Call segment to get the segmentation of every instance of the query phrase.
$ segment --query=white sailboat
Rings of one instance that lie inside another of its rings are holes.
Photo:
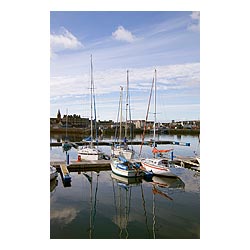
[[[93,145],[93,97],[94,87],[93,74],[92,55],[91,56],[91,88],[90,86],[91,94],[91,112],[90,116],[91,120],[91,137],[90,144],[82,147],[78,150],[78,156],[82,157],[81,158],[81,160],[99,160],[104,158],[104,153],[102,152],[97,148]]]
[[[111,157],[111,161],[110,163],[112,171],[113,172],[118,175],[120,176],[129,177],[140,177],[145,175],[145,173],[141,170],[139,165],[137,163],[129,161],[120,155],[121,156],[115,157]]]
[[[156,158],[156,155],[161,155],[168,152],[172,150],[173,149],[161,150],[157,150],[155,141],[156,135],[156,71],[155,69],[154,84],[154,130],[153,145],[154,147],[152,151],[154,155],[154,158],[150,158],[142,159],[141,161],[142,167],[146,169],[148,171],[152,171],[154,175],[161,175],[171,177],[177,177],[175,169],[176,171],[175,165],[170,162],[167,158]]]
[[[128,158],[125,157],[127,151],[125,150],[127,149],[122,149],[124,150],[119,150],[119,154],[115,156],[114,152],[111,156],[111,168],[114,173],[121,176],[128,177],[135,177],[142,176],[145,174],[144,173],[140,168],[139,164],[136,163],[131,161],[131,157],[130,159],[128,159],[130,155],[127,155]],[[120,141],[121,143],[122,117],[122,98],[123,88],[121,85],[120,94]]]
[[[119,141],[121,141],[117,144],[112,145],[111,149],[111,153],[112,155],[117,157],[121,154],[128,160],[132,159],[132,158],[134,154],[135,153],[133,149],[128,147],[127,140],[128,121],[128,108],[130,108],[129,105],[129,81],[128,70],[127,72],[127,80],[126,99],[126,113],[125,132],[125,136],[123,142],[122,141],[122,98],[120,98],[120,130]],[[121,96],[122,94],[122,90],[124,89],[121,89]]]

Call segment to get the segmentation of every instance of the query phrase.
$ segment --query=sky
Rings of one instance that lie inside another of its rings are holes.
[[[56,117],[58,109],[65,115],[67,109],[69,114],[78,114],[82,117],[90,117],[90,55],[93,59],[93,76],[95,88],[97,119],[104,120],[117,120],[117,116],[119,104],[120,86],[124,87],[123,99],[125,104],[125,94],[128,69],[129,73],[129,83],[131,116],[132,120],[145,119],[152,81],[155,69],[157,70],[156,87],[157,103],[156,107],[157,121],[164,122],[175,120],[195,120],[200,119],[200,13],[196,11],[162,11],[133,11],[129,12],[121,11],[89,11],[50,11],[50,117]],[[149,120],[153,120],[154,101],[152,100],[150,105]],[[125,109],[122,116],[125,117]]]

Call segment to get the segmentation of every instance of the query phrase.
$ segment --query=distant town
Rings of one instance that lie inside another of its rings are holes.
[[[56,118],[50,118],[50,132],[64,132],[67,128],[69,133],[72,132],[80,132],[84,133],[84,129],[87,133],[90,129],[90,119],[82,117],[76,114],[70,115],[62,115],[59,109]],[[169,133],[167,132],[175,133],[196,134],[200,134],[200,120],[182,121],[178,121],[172,120],[171,122],[161,123],[156,123],[156,131],[159,133]],[[146,124],[146,132],[152,132],[154,123],[154,121],[136,120],[132,120],[128,122],[128,128],[132,129],[133,133],[138,133],[142,132]],[[118,123],[112,120],[105,120],[103,121],[99,120],[96,122],[96,126],[101,133],[108,133],[113,131],[121,125],[118,121]],[[125,122],[123,122],[123,127],[125,127]]]

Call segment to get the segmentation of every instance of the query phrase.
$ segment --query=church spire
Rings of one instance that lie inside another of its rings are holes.
[[[58,109],[57,118],[57,123],[61,122],[61,116],[60,109]]]

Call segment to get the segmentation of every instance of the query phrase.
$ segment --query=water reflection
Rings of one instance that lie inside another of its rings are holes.
[[[64,184],[59,174],[57,181],[51,183],[50,187],[51,215],[51,238],[63,239],[64,238],[97,238],[101,239],[130,238],[142,239],[149,238],[199,238],[199,208],[200,178],[199,174],[188,169],[184,169],[179,178],[173,178],[154,176],[151,181],[146,181],[142,178],[137,178],[133,179],[121,177],[111,173],[110,168],[105,169],[96,167],[98,168],[83,168],[69,169],[72,176],[72,180],[71,187],[64,188]],[[197,138],[189,136],[181,136],[182,141],[191,142],[191,147],[184,147],[173,145],[176,155],[191,155],[197,144]],[[51,161],[64,160],[66,159],[61,147],[53,147],[51,151]],[[70,152],[70,160],[77,160],[77,151],[73,148]],[[146,155],[151,155],[152,148],[144,145],[143,149]],[[176,140],[176,136],[164,136],[163,140]],[[110,147],[104,146],[102,148],[105,153],[110,153]],[[135,151],[139,151],[139,145],[134,146]]]
[[[199,216],[196,220],[194,215],[199,209],[195,193],[188,191],[186,196],[186,180],[192,177],[193,173],[186,169],[188,176],[183,176],[185,180],[178,178],[173,178],[154,176],[151,181],[147,181],[142,178],[126,178],[116,175],[110,171],[97,172],[93,171],[79,172],[72,173],[72,187],[64,189],[62,179],[58,177],[58,185],[56,182],[52,186],[54,195],[51,200],[51,238],[58,238],[126,238],[170,238],[174,235],[178,236],[177,229],[186,237],[192,237],[188,228],[196,227]],[[197,204],[194,208],[194,200]]]
[[[127,178],[122,176],[116,175],[116,174],[112,172],[111,175],[112,180],[115,180],[116,181],[118,185],[124,184],[124,186],[128,186],[127,187],[138,184],[142,183],[142,177],[133,177]]]
[[[89,222],[89,226],[87,230],[88,231],[88,235],[90,239],[93,237],[94,231],[96,214],[97,206],[97,197],[98,191],[99,177],[100,173],[91,171],[90,173],[84,172],[83,171],[83,176],[88,180],[90,193],[89,195],[90,199],[90,203]]]
[[[125,238],[127,239],[129,237],[129,233],[127,228],[128,226],[129,218],[131,203],[131,190],[133,186],[137,185],[141,185],[142,182],[142,178],[127,178],[119,176],[113,173],[111,173],[112,182],[114,198],[115,214],[115,215],[112,220],[119,228],[119,237],[120,239]]]
[[[173,195],[174,192],[179,190],[184,191],[185,183],[179,178],[173,178],[165,177],[153,176],[152,181],[146,181],[142,178],[127,178],[119,176],[113,173],[111,173],[114,200],[115,214],[112,218],[112,221],[118,226],[119,230],[118,234],[120,239],[125,237],[125,239],[129,238],[129,222],[133,223],[130,219],[130,212],[135,213],[134,209],[136,208],[134,204],[131,204],[131,192],[134,187],[140,186],[141,198],[145,221],[145,225],[147,236],[143,238],[157,238],[156,232],[157,218],[156,210],[157,205],[155,199],[156,194],[161,198],[163,198],[173,202],[173,199],[168,193],[169,190]],[[143,187],[143,183],[148,183],[152,185],[152,209],[153,210],[149,211],[150,206],[146,203],[145,192]],[[141,203],[137,198],[137,206]],[[159,215],[159,219],[160,219],[162,215]]]
[[[174,194],[175,191],[180,190],[184,190],[185,186],[185,183],[179,178],[172,178],[161,176],[153,176],[152,181],[152,192],[153,196],[152,203],[152,212],[153,216],[152,220],[152,230],[153,238],[156,239],[157,237],[156,233],[161,230],[157,228],[157,212],[156,214],[157,208],[156,199],[156,195],[159,195],[160,198],[163,198],[169,201],[173,201],[174,200],[171,194]],[[160,220],[160,214],[159,216],[158,220],[159,218]]]
[[[55,224],[55,222],[63,226],[71,223],[77,216],[79,212],[76,208],[72,207],[64,207],[66,208],[55,209],[50,212],[50,218]]]
[[[54,178],[54,179],[50,181],[50,192],[53,193],[51,192],[55,191],[56,186],[57,188],[58,182],[57,178]]]
[[[152,184],[162,188],[177,189],[184,189],[185,187],[185,183],[179,178],[174,178],[162,176],[153,176],[152,179]]]

